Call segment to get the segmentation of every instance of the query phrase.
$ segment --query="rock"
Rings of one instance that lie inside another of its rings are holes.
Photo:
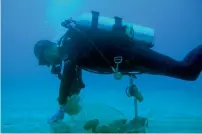
[[[97,119],[93,119],[95,120],[90,120],[86,122],[83,128],[87,131],[92,130],[90,129],[94,130],[99,124],[99,120]]]

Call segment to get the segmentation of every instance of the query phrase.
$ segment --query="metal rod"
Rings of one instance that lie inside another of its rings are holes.
[[[139,118],[138,117],[138,103],[136,98],[134,96],[134,102],[135,114],[135,119]]]
[[[136,98],[137,97],[133,97],[134,101],[134,110],[135,114],[134,112],[135,117],[133,118],[137,119],[138,115],[138,102]],[[133,83],[133,79],[134,78],[130,77],[130,86],[131,88],[134,84]]]

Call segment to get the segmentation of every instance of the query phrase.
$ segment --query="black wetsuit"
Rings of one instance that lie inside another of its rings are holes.
[[[73,91],[76,89],[71,88],[74,84],[77,79],[77,73],[80,72],[82,69],[88,71],[104,74],[109,73],[107,74],[113,73],[111,67],[115,67],[116,65],[114,62],[114,57],[118,56],[122,56],[123,60],[121,64],[119,64],[119,71],[124,73],[131,72],[140,72],[150,74],[161,75],[178,78],[178,79],[187,80],[191,81],[196,80],[200,73],[202,68],[202,44],[188,54],[183,61],[177,61],[163,54],[161,54],[153,50],[149,46],[152,44],[147,44],[144,42],[131,40],[130,38],[122,33],[111,32],[111,33],[99,30],[91,30],[83,32],[75,30],[70,30],[63,38],[62,46],[60,49],[63,57],[67,57],[66,62],[62,76],[61,81],[59,99],[59,104],[65,104],[67,96],[77,93],[81,90]],[[80,68],[81,70],[79,71],[74,68]],[[70,37],[70,39],[67,38]]]

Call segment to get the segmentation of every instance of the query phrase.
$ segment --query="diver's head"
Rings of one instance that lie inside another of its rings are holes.
[[[59,64],[60,62],[60,56],[58,48],[56,44],[57,43],[54,43],[48,40],[41,40],[37,42],[34,47],[34,53],[37,58],[39,62],[39,65],[47,65],[47,66]]]

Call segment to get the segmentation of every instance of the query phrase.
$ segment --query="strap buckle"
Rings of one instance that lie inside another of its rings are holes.
[[[117,65],[121,63],[122,63],[123,59],[123,57],[121,56],[116,56],[118,57],[114,57],[114,61],[116,65],[117,63]]]
[[[119,71],[119,64],[121,64],[123,60],[123,57],[121,56],[116,56],[118,57],[114,57],[114,63],[116,64],[116,68],[113,68],[112,66],[112,71],[113,69],[115,79],[120,80],[122,77],[122,75]]]

